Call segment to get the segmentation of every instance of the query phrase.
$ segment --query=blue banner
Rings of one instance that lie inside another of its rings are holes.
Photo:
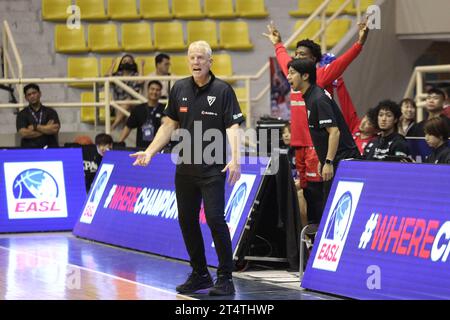
[[[83,164],[81,149],[7,149],[0,151],[0,232],[20,232],[72,230],[80,213],[82,205],[86,198],[86,192],[84,179]]]
[[[446,165],[375,162],[344,161],[340,163],[308,263],[301,287],[349,297],[363,299],[450,299],[449,259],[450,247],[450,166]]]
[[[129,248],[181,259],[189,260],[178,223],[178,214],[174,184],[175,174],[175,167],[170,154],[159,154],[154,157],[148,167],[132,166],[134,159],[129,157],[130,152],[116,151],[106,152],[80,217],[73,232],[77,236]],[[226,202],[225,215],[232,238],[233,249],[235,249],[261,180],[261,176],[267,164],[267,158],[245,158],[241,167],[242,172],[240,180],[232,187],[226,184],[225,197]],[[217,266],[218,262],[210,231],[207,225],[202,204],[200,215],[200,223],[203,235],[207,260],[210,265]]]

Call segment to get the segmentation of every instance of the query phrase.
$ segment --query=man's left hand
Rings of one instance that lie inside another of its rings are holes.
[[[229,171],[228,178],[228,182],[231,186],[235,184],[240,178],[241,173],[240,164],[234,161],[232,161],[228,163],[222,171],[223,172]]]
[[[334,168],[332,164],[326,164],[323,166],[322,173],[322,177],[323,181],[328,181],[332,179],[334,174]]]

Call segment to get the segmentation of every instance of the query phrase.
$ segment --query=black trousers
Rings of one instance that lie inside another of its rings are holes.
[[[205,255],[205,249],[199,221],[199,214],[202,198],[204,205],[206,220],[211,232],[219,262],[217,273],[218,276],[222,276],[231,277],[233,269],[231,237],[225,219],[225,174],[209,177],[200,177],[176,174],[175,179],[176,193],[178,208],[178,218],[183,237],[190,260],[191,266],[196,273],[203,274],[207,272],[207,263]]]

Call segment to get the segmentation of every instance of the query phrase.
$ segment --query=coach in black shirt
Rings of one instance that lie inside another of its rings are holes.
[[[320,172],[324,182],[324,199],[327,198],[333,177],[339,161],[346,158],[359,158],[360,154],[339,108],[330,95],[321,88],[316,85],[316,68],[315,63],[307,59],[294,59],[289,63],[288,80],[294,90],[302,92],[308,112],[308,121],[311,137],[322,168],[318,171]]]
[[[16,126],[17,130],[22,137],[20,146],[24,148],[33,148],[58,147],[58,140],[57,136],[60,128],[60,123],[58,115],[54,109],[43,106],[40,101],[41,93],[39,86],[33,83],[30,83],[24,87],[24,94],[27,101],[29,102],[29,106],[20,111],[17,115],[16,122]]]
[[[199,223],[199,214],[202,198],[204,204],[206,220],[211,232],[218,257],[217,281],[209,292],[210,295],[232,295],[235,291],[232,279],[233,264],[231,238],[225,219],[225,186],[226,170],[229,174],[228,181],[233,185],[240,177],[239,150],[239,124],[244,121],[235,93],[229,84],[216,78],[210,71],[212,61],[210,45],[204,41],[195,41],[188,48],[188,59],[192,77],[182,79],[176,82],[170,92],[168,105],[165,111],[166,118],[153,141],[145,152],[140,152],[130,155],[137,158],[133,165],[147,166],[154,155],[168,143],[173,130],[180,128],[179,134],[183,139],[176,147],[180,152],[179,162],[176,169],[175,184],[178,209],[178,219],[193,271],[185,282],[175,289],[181,293],[190,293],[213,286],[212,279],[208,271],[202,234]],[[225,154],[225,144],[227,135],[231,146],[231,159],[227,164]],[[212,143],[216,148],[211,148]]]
[[[163,118],[164,105],[158,102],[161,96],[162,88],[162,83],[156,80],[153,80],[148,83],[147,92],[147,96],[148,102],[138,105],[132,110],[125,126],[122,131],[119,142],[123,142],[129,135],[132,129],[137,128],[136,139],[136,147],[141,148],[147,148],[154,138],[161,124],[162,116]]]

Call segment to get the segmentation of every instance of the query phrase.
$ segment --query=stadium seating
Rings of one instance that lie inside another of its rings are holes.
[[[268,16],[269,14],[266,9],[264,0],[236,0],[236,11],[238,15],[242,18],[264,18]]]
[[[116,57],[108,56],[110,57],[101,57],[100,60],[100,76],[107,76],[109,70],[112,64],[113,59],[117,58],[117,60],[114,68],[113,73],[117,71],[119,64],[120,58]]]
[[[183,31],[183,27],[181,23],[176,21],[174,22],[154,22],[154,29],[155,49],[162,51],[181,51],[186,49],[186,45],[184,41]]]
[[[80,118],[81,122],[87,123],[91,123],[91,124],[95,122],[95,107],[93,106],[82,106],[80,112]],[[95,101],[94,93],[92,91],[88,91],[86,92],[82,92],[81,95],[81,99],[80,99],[82,103],[94,103]],[[100,123],[104,123],[105,119],[105,110],[102,106],[102,108],[99,108],[99,119]],[[104,100],[104,93],[100,91],[99,96],[99,102],[105,101]],[[112,120],[115,118],[111,116]]]
[[[141,61],[143,60],[145,61],[143,74],[146,75],[147,75],[154,72],[155,70],[155,60],[154,56],[136,56],[135,60],[139,67],[141,65]]]
[[[227,50],[249,50],[253,49],[253,45],[250,41],[249,34],[248,25],[245,21],[241,21],[233,22],[224,21],[219,23],[220,37],[220,47]]]
[[[231,19],[236,17],[236,14],[233,7],[233,1],[231,0],[204,0],[205,2],[205,13],[207,17],[214,19]]]
[[[115,24],[90,24],[88,27],[88,45],[91,51],[96,52],[116,52],[122,50],[118,43],[118,36],[117,29]]]
[[[108,0],[108,14],[112,20],[136,20],[140,19],[140,15],[137,10],[136,0]]]
[[[184,19],[200,19],[205,17],[201,7],[200,0],[172,0],[172,11],[175,18]]]
[[[108,15],[105,12],[105,8],[104,1],[102,0],[76,0],[75,4],[80,7],[81,19],[87,21],[98,21],[105,20],[109,19]]]
[[[66,24],[59,24],[61,25],[56,25],[54,39],[54,43],[55,51],[61,53],[84,53],[89,51],[89,50],[86,44],[85,33],[83,25],[80,26],[80,28],[69,29]]]
[[[213,57],[213,61],[212,65],[211,70],[217,77],[230,76],[234,75],[233,74],[233,69],[231,56],[229,54],[223,53],[225,54],[214,54]],[[228,79],[227,82],[231,82]]]
[[[171,65],[170,70],[171,74],[179,76],[187,76],[191,74],[188,63],[187,56],[185,55],[181,55],[183,56],[171,56]]]
[[[234,90],[238,100],[241,99],[245,99],[246,97],[246,92],[245,87],[233,87]],[[247,117],[248,104],[246,102],[242,102],[240,101],[239,103],[242,114],[243,112],[244,117]]]
[[[312,39],[313,36],[319,31],[321,26],[321,22],[318,20],[313,20],[307,28],[295,38],[295,40],[290,43],[288,47],[288,49],[293,50],[295,50],[297,42],[304,39]],[[304,22],[306,20],[300,19],[302,20],[297,21],[294,27],[293,31],[299,29]],[[314,40],[319,43],[319,39]]]
[[[159,20],[170,20],[173,16],[169,8],[169,0],[140,0],[140,11],[141,15],[144,19]]]
[[[303,17],[311,15],[321,4],[323,2],[320,0],[298,0],[298,6],[297,10],[291,11],[289,11],[289,15],[293,16],[294,17]]]
[[[204,40],[208,42],[213,50],[217,49],[219,48],[219,44],[217,30],[216,22],[211,20],[203,20],[199,21],[187,21],[187,39],[188,45],[194,41],[200,40]]]
[[[124,51],[133,52],[143,52],[150,51],[154,49],[152,42],[152,38],[150,29],[150,25],[147,23],[122,23],[122,46]]]
[[[330,25],[327,28],[325,34],[326,39],[325,37],[326,46],[327,48],[331,48],[335,46],[345,35],[349,30],[351,25],[351,21],[352,20],[343,18],[341,19],[337,19],[332,21]]]
[[[72,5],[72,0],[42,0],[41,4],[42,6],[42,16],[43,20],[52,21],[65,21],[69,15],[66,11],[68,7]]]
[[[98,64],[96,57],[69,57],[67,61],[67,76],[70,77],[76,78],[95,77],[99,77]],[[92,88],[93,84],[88,82],[81,82],[77,83],[72,83],[68,84],[72,87],[81,88]]]

